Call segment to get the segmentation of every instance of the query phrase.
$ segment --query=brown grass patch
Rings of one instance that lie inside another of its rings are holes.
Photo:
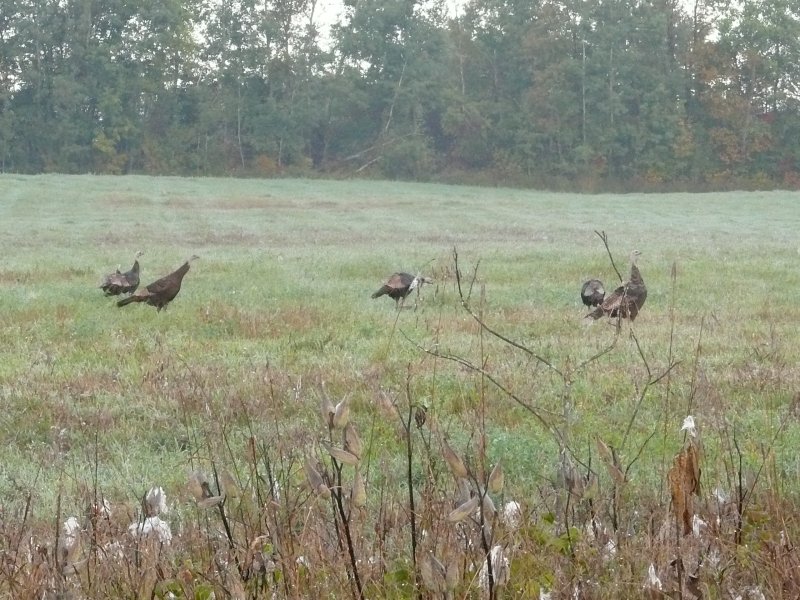
[[[209,209],[214,209],[227,211],[250,210],[257,210],[294,209],[299,208],[297,204],[289,201],[278,199],[267,194],[260,196],[239,196],[235,198],[230,198],[220,199],[209,205]]]
[[[112,193],[99,199],[99,204],[103,207],[116,209],[128,207],[135,207],[140,208],[143,206],[148,206],[153,204],[153,202],[148,196],[136,194]]]
[[[245,246],[250,247],[263,245],[267,237],[250,233],[240,230],[231,230],[233,231],[221,232],[207,231],[197,236],[189,236],[187,240],[188,244],[194,246]]]
[[[245,339],[261,339],[265,337],[281,337],[289,335],[296,336],[314,330],[321,325],[322,319],[319,311],[305,307],[282,307],[268,311],[259,312],[232,305],[215,302],[205,308],[201,320],[206,323],[219,326],[227,333]]]
[[[0,284],[26,284],[31,283],[35,279],[33,271],[11,270],[5,270],[0,272]]]

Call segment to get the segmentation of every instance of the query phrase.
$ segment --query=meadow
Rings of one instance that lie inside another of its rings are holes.
[[[800,593],[798,534],[800,404],[800,193],[586,195],[396,182],[1,175],[0,180],[0,402],[0,598],[306,598],[314,594],[340,598],[639,598],[796,598]],[[598,276],[612,289],[619,281],[598,232],[605,232],[613,261],[626,279],[629,252],[636,247],[649,297],[636,322],[587,321],[578,293],[582,280]],[[119,308],[97,288],[104,273],[129,267],[139,249],[143,286],[197,254],[178,297],[162,313],[141,303]],[[690,533],[684,535],[668,481],[676,456],[692,442],[702,449],[699,495],[691,495]],[[369,297],[392,272],[403,270],[434,278],[398,310],[391,299]],[[687,414],[697,422],[698,439],[680,429]]]

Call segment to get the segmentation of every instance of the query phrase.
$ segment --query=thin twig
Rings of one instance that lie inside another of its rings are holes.
[[[543,417],[540,413],[547,413],[555,417],[561,416],[556,413],[544,408],[531,406],[507,388],[483,368],[475,365],[470,361],[459,356],[442,353],[437,350],[432,350],[422,346],[407,336],[403,330],[399,330],[405,339],[419,350],[431,356],[451,361],[461,365],[483,376],[505,394],[531,413],[547,430],[554,434],[555,438],[560,441],[563,438],[556,428]]]
[[[599,231],[595,230],[595,234],[597,234],[603,242],[609,257],[612,267],[615,271],[621,283],[624,280],[619,270],[616,265],[609,247],[608,242],[607,234],[603,231]]]
[[[492,335],[514,347],[521,350],[559,375],[563,380],[567,379],[561,371],[548,360],[540,356],[525,346],[501,334],[487,325],[481,317],[473,312],[469,305],[469,297],[465,298],[462,291],[461,278],[460,270],[458,266],[458,256],[457,251],[454,247],[453,253],[456,269],[456,273],[457,285],[461,304],[465,311],[484,329]],[[470,283],[470,294],[476,277],[474,275]],[[475,273],[477,273],[477,264]]]
[[[672,364],[674,353],[674,340],[676,320],[675,310],[676,300],[677,264],[673,261],[671,269],[671,295],[669,312],[670,326],[670,332],[668,350],[668,363]],[[662,471],[666,473],[668,457],[666,450],[667,446],[666,442],[667,438],[670,415],[671,379],[671,371],[666,380],[663,411],[662,460]],[[659,505],[663,500],[665,479],[660,477],[659,492]]]
[[[662,379],[667,376],[670,371],[678,364],[677,362],[669,365],[666,370],[654,378],[650,378],[645,384],[640,394],[628,424],[622,441],[621,448],[624,448],[634,422],[638,415],[638,413],[649,388],[658,383]]]

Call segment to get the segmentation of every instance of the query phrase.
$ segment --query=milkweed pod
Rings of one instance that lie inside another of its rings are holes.
[[[474,513],[474,512],[480,503],[480,497],[476,495],[453,510],[447,515],[447,520],[454,523],[462,521]]]
[[[463,478],[458,480],[454,499],[454,503],[459,504],[465,502],[471,498],[472,493],[472,489],[470,484],[468,480]]]
[[[643,587],[644,590],[651,590],[659,592],[663,589],[661,580],[657,575],[655,567],[653,563],[650,563],[648,570],[648,576]]]
[[[333,458],[343,464],[354,466],[358,464],[359,460],[357,456],[345,450],[326,444],[322,444]]]
[[[508,558],[505,553],[505,549],[499,545],[495,545],[490,552],[490,556],[494,579],[494,584],[497,586],[503,586],[507,585],[510,579],[510,567]],[[484,563],[484,567],[486,567],[486,560]]]
[[[694,418],[691,414],[684,418],[680,431],[686,431],[690,436],[695,437],[697,436],[697,431]]]
[[[147,517],[158,516],[159,514],[167,512],[166,497],[165,493],[162,487],[158,486],[159,487],[152,487],[146,494],[144,498],[143,505],[144,510]]]
[[[363,508],[366,504],[366,491],[364,482],[360,472],[356,469],[353,485],[351,492],[351,501],[352,505],[358,508]]]
[[[420,575],[423,583],[428,590],[435,593],[437,589],[437,584],[434,576],[434,572],[431,563],[425,558],[419,563]]]
[[[420,564],[420,572],[423,582],[430,592],[437,593],[442,593],[446,591],[446,574],[444,565],[430,552],[422,560]]]
[[[218,496],[211,496],[198,501],[197,504],[198,507],[205,509],[211,508],[219,505],[224,501],[225,497],[223,494]]]
[[[250,436],[247,441],[245,452],[245,458],[248,463],[253,464],[257,463],[258,459],[257,442],[255,436]]]
[[[484,518],[489,520],[493,519],[497,512],[495,505],[488,493],[483,493],[482,508]]]
[[[198,501],[209,496],[205,493],[205,489],[209,486],[207,480],[203,474],[197,471],[196,471],[189,476],[187,484],[188,489],[196,501]]]
[[[466,479],[468,476],[468,472],[462,460],[452,449],[449,445],[446,439],[442,438],[443,455],[451,471],[455,477]]]
[[[325,393],[321,398],[321,414],[323,421],[329,428],[333,428],[333,418],[335,413],[335,409],[332,403]]]
[[[603,440],[598,437],[597,442],[598,453],[605,464],[608,471],[617,484],[622,485],[626,482],[625,474],[620,468],[619,463],[613,451]]]
[[[504,484],[504,472],[501,463],[498,462],[491,471],[488,481],[488,488],[491,493],[499,493],[502,491]]]
[[[333,427],[339,429],[344,427],[347,423],[349,419],[349,396],[346,396],[336,405],[332,419],[332,423]]]
[[[239,487],[232,475],[228,470],[223,470],[220,474],[220,482],[223,490],[226,497],[233,498],[237,498],[241,495]]]
[[[422,428],[426,422],[427,416],[427,408],[423,405],[418,405],[415,410],[414,417],[416,424],[418,428]]]
[[[446,588],[449,591],[454,590],[460,582],[461,577],[459,565],[459,561],[454,557],[451,557],[447,562],[445,578]]]
[[[509,529],[514,530],[518,529],[522,521],[522,509],[519,503],[513,500],[506,503],[503,508],[501,515],[501,520]]]
[[[362,451],[363,449],[362,442],[353,424],[348,422],[344,430],[344,443],[345,449],[359,458],[362,456]]]
[[[317,494],[327,498],[330,497],[331,491],[325,484],[319,472],[313,467],[308,458],[304,462],[304,469],[310,488]]]
[[[63,524],[63,535],[59,541],[59,557],[65,565],[75,563],[81,547],[81,527],[77,517],[69,517]]]

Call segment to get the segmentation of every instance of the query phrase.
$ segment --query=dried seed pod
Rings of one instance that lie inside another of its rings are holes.
[[[501,463],[498,462],[494,467],[491,472],[488,479],[488,488],[491,493],[499,493],[502,491],[504,484],[504,472]]]
[[[351,490],[351,505],[358,508],[363,508],[366,504],[366,491],[364,482],[359,470],[356,470],[354,478],[353,486]]]
[[[332,403],[326,394],[323,393],[321,400],[321,414],[323,421],[329,429],[333,429],[333,418],[335,413],[335,409]]]
[[[443,455],[451,471],[456,478],[462,478],[466,479],[468,476],[468,472],[462,460],[452,449],[449,445],[446,439],[442,438]]]
[[[503,547],[499,545],[495,545],[491,550],[488,558],[491,562],[494,584],[495,586],[500,587],[507,585],[510,579],[510,564]],[[483,589],[489,590],[488,571],[488,560],[485,559],[478,577],[479,583]]]
[[[81,527],[77,517],[70,517],[63,523],[62,534],[59,540],[58,554],[61,566],[67,566],[76,563],[81,549]]]
[[[205,481],[201,484],[202,492],[202,498],[209,498],[213,496],[214,496],[213,492],[211,491],[210,484],[206,481]]]
[[[605,464],[609,473],[618,485],[623,485],[626,481],[625,475],[620,466],[619,461],[615,453],[599,436],[596,441],[599,455]]]
[[[256,464],[258,461],[257,442],[255,436],[250,436],[247,441],[245,452],[245,458],[248,463],[252,464]]]
[[[415,410],[414,417],[416,424],[418,428],[422,428],[426,422],[427,414],[427,408],[422,405],[418,405]]]
[[[578,498],[582,498],[585,488],[586,480],[579,472],[569,455],[566,449],[562,449],[560,454],[559,469],[558,473],[560,482],[569,493]]]
[[[187,484],[188,489],[196,501],[198,501],[211,495],[208,486],[207,478],[200,472],[196,471],[190,475]]]
[[[429,561],[425,558],[419,562],[420,575],[424,586],[430,591],[435,593],[437,590],[437,584],[434,575],[433,569]]]
[[[450,522],[459,522],[465,519],[474,513],[480,503],[480,496],[473,496],[471,499],[465,502],[450,512],[447,516],[447,520]]]
[[[496,514],[497,510],[492,499],[491,498],[488,493],[483,493],[482,509],[484,518],[488,520],[492,520]]]
[[[198,501],[196,505],[200,508],[206,509],[214,507],[220,504],[224,501],[225,497],[223,494],[218,496],[211,496]]]
[[[315,493],[324,497],[329,498],[331,494],[330,489],[325,484],[322,477],[316,469],[312,465],[308,458],[304,462],[304,468],[308,482],[311,488]]]
[[[445,566],[430,552],[420,561],[420,573],[424,584],[432,593],[443,593],[447,590]]]
[[[228,470],[224,470],[219,474],[221,487],[226,497],[233,498],[237,498],[241,496],[240,488],[230,472]]]
[[[358,457],[347,451],[330,445],[326,443],[322,444],[332,457],[341,463],[352,466],[357,465],[359,461]]]
[[[700,496],[700,477],[701,471],[700,464],[702,455],[699,446],[694,438],[689,438],[680,453],[674,458],[672,466],[668,472],[667,477],[671,492],[673,512],[677,520],[683,524],[683,535],[687,535],[692,532],[692,522],[695,515],[692,495]]]
[[[344,446],[347,451],[355,455],[356,457],[361,458],[363,449],[362,442],[353,424],[348,422],[344,430]]]
[[[506,503],[503,508],[501,515],[501,521],[505,524],[507,528],[513,531],[518,529],[522,521],[522,509],[519,503],[513,500]]]
[[[456,504],[460,504],[470,499],[472,494],[472,489],[470,484],[468,480],[462,478],[457,481],[457,486],[455,494],[454,501]]]
[[[349,396],[345,396],[336,406],[334,411],[334,415],[332,418],[332,427],[338,429],[343,428],[347,423],[349,419]]]
[[[142,503],[146,517],[152,517],[167,512],[166,499],[166,495],[162,487],[153,487],[146,493]]]
[[[457,587],[460,582],[461,576],[458,558],[452,555],[447,562],[445,579],[446,589],[447,591],[452,592]]]

